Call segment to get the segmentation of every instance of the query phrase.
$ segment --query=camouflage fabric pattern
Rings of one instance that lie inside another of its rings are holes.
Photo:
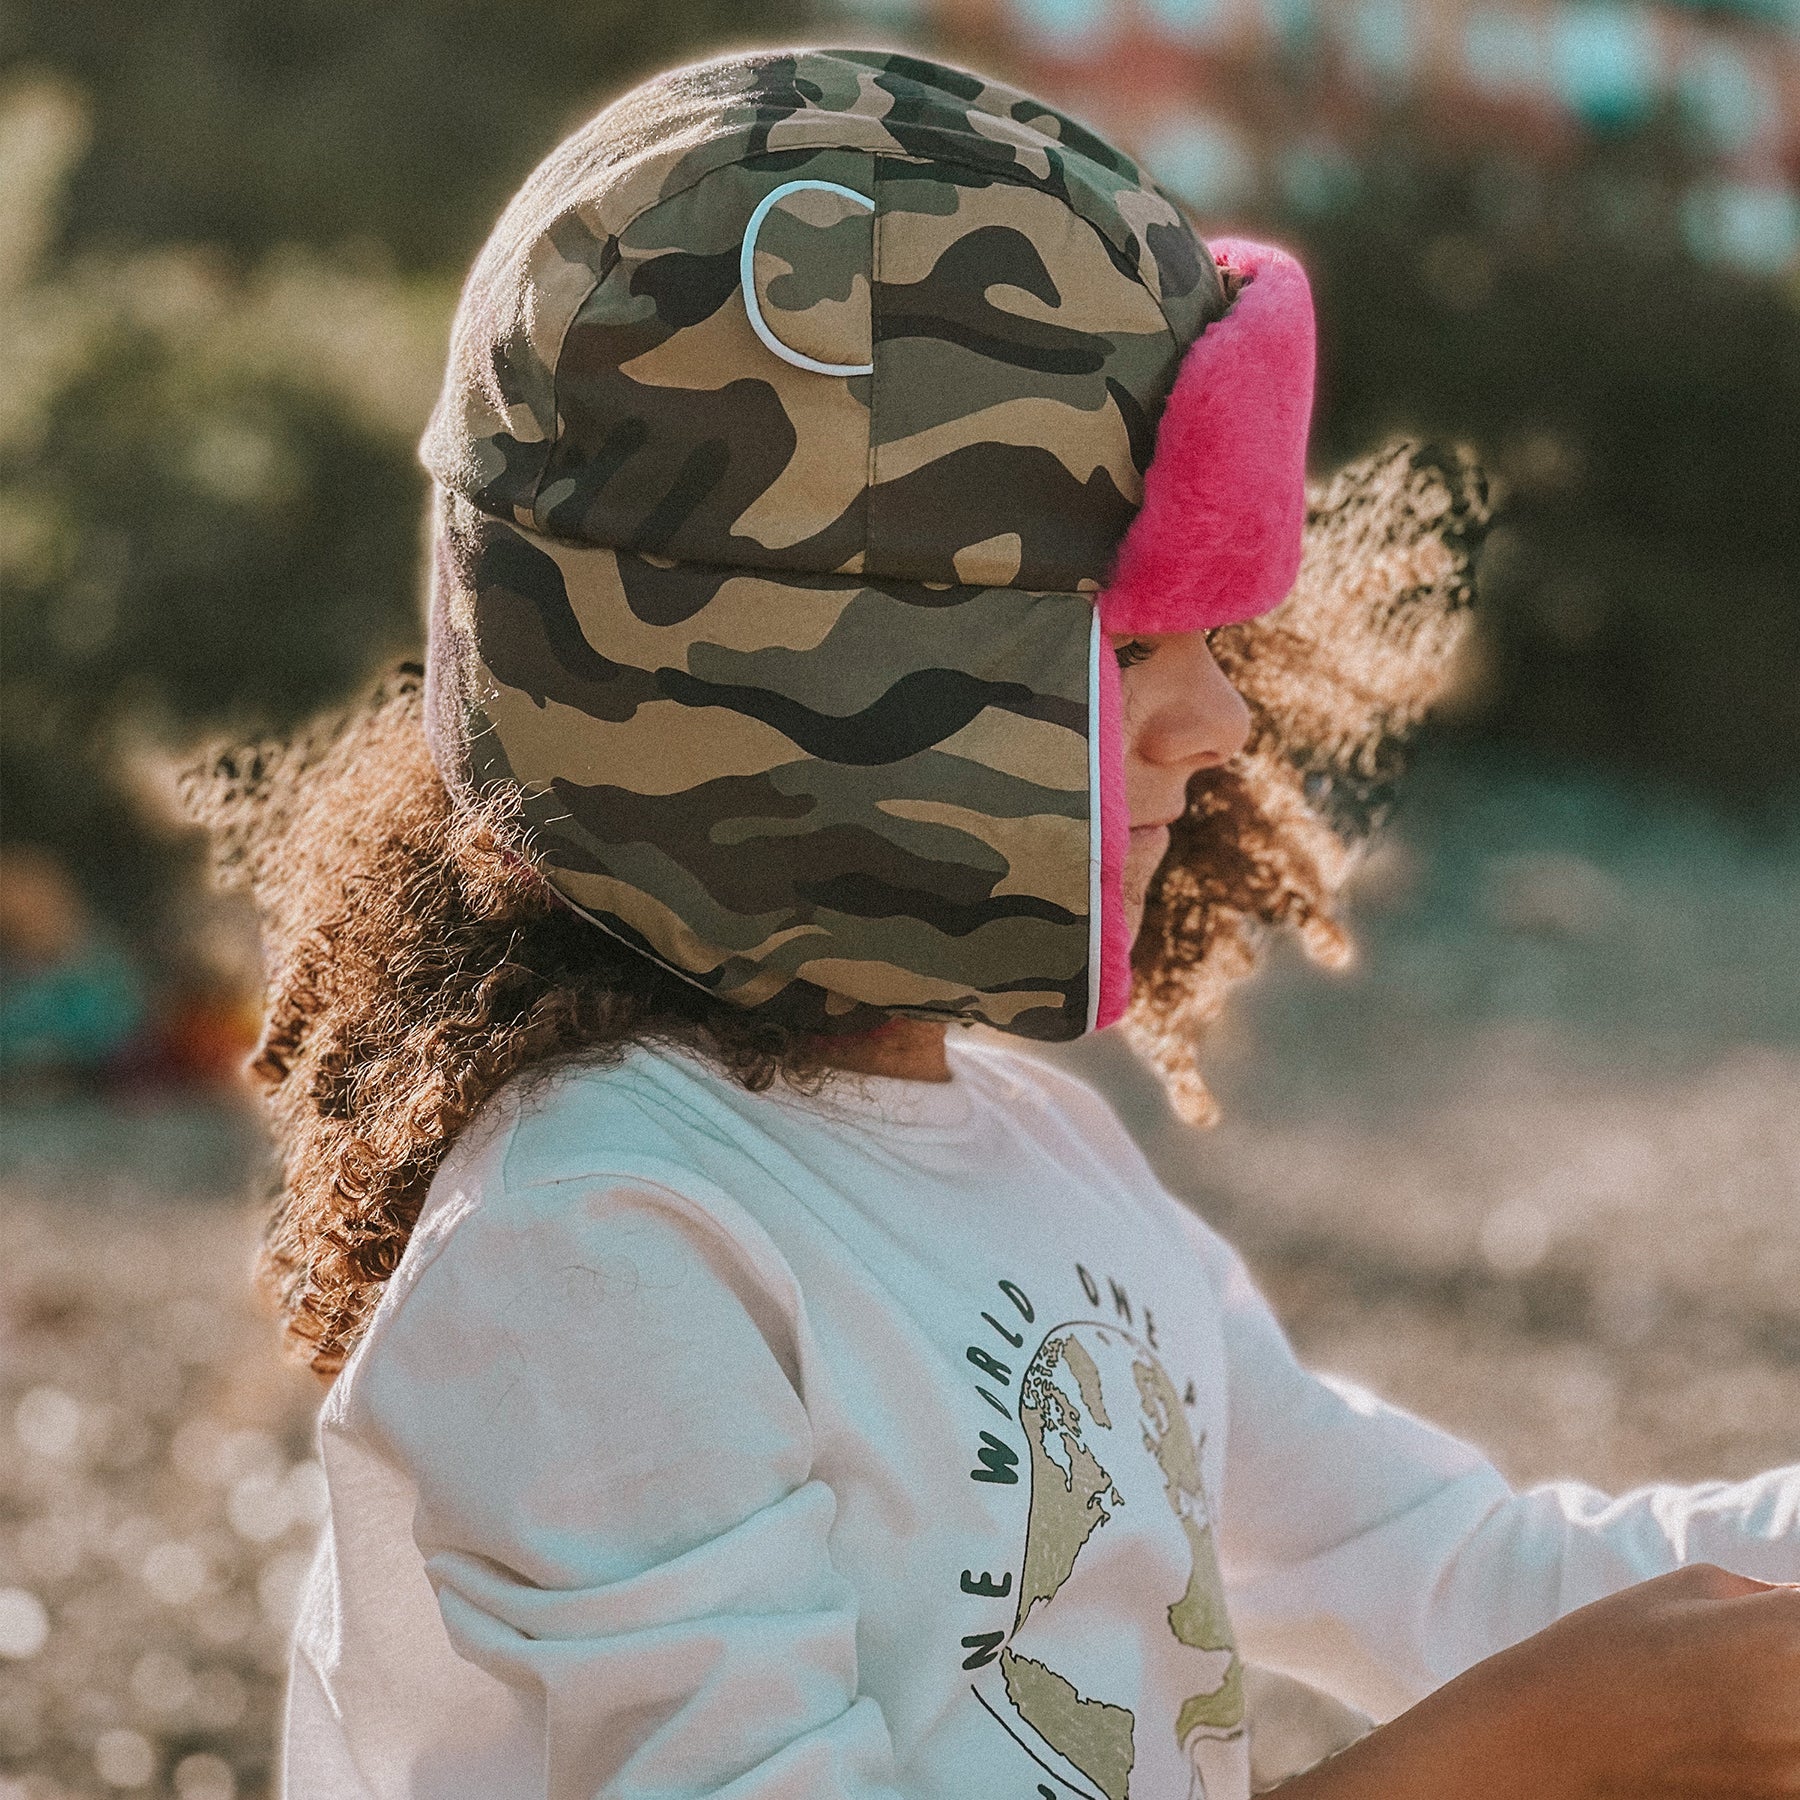
[[[475,601],[477,653],[468,774],[477,785],[510,780],[523,792],[533,852],[566,897],[615,934],[737,1005],[766,1004],[785,991],[784,1017],[827,1031],[891,1012],[978,1017],[1026,1035],[1062,1035],[1086,1010],[1088,819],[1087,698],[1090,604],[1080,595],[866,583],[853,576],[769,577],[536,540],[459,502],[443,533]]]
[[[600,116],[543,164],[499,224],[464,290],[444,395],[421,449],[443,493],[432,657],[439,759],[454,782],[516,781],[529,798],[534,854],[557,888],[601,923],[722,996],[818,1024],[854,1024],[866,1008],[974,1018],[1038,1038],[1078,1035],[1087,1006],[1091,600],[1139,503],[1160,409],[1187,343],[1225,308],[1215,267],[1181,214],[1126,158],[1053,109],[1001,85],[889,52],[807,51],[728,58],[661,76]],[[740,280],[740,247],[758,202],[794,181],[830,183],[874,204],[807,187],[775,201],[755,238],[750,298],[781,345],[807,358],[871,372],[824,376],[773,353],[754,333]]]

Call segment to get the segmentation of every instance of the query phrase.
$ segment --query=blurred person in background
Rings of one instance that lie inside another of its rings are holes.
[[[121,945],[96,926],[79,891],[58,857],[44,849],[24,844],[9,846],[0,861],[0,1074],[11,1087],[98,1080],[118,1064],[144,1024],[147,1010],[141,980]]]
[[[156,980],[146,976],[129,941],[94,917],[73,877],[55,852],[22,843],[0,855],[0,1078],[11,1095],[45,1098],[76,1089],[119,1094],[149,1086],[204,1084],[235,1087],[244,1055],[256,1039],[255,1013],[245,998],[254,985],[255,956],[220,959],[210,945],[167,944]]]
[[[320,1427],[332,1509],[295,1643],[285,1747],[290,1795],[1067,1793],[1239,1800],[1250,1788],[1243,1655],[1324,1683],[1389,1721],[1285,1789],[1299,1797],[1780,1793],[1799,1779],[1800,1474],[1610,1499],[1574,1484],[1514,1494],[1477,1450],[1299,1365],[1234,1253],[1168,1196],[1095,1096],[1008,1043],[1069,1041],[1124,1019],[1196,1111],[1191,1032],[1277,923],[1326,961],[1343,950],[1332,906],[1355,845],[1332,805],[1442,683],[1481,499],[1469,469],[1404,446],[1340,478],[1312,522],[1316,561],[1296,592],[1313,345],[1305,277],[1276,250],[1206,244],[1126,157],[1047,105],[962,71],[877,52],[738,57],[669,74],[626,98],[552,154],[504,215],[467,286],[425,455],[434,487],[431,660],[298,741],[227,755],[193,797],[263,909],[271,995],[257,1061],[286,1161],[264,1267],[296,1348],[333,1384]]]

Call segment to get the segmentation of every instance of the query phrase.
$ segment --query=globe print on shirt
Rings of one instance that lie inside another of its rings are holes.
[[[1029,1449],[1029,1513],[1013,1623],[995,1660],[977,1676],[977,1695],[1043,1768],[1092,1800],[1179,1796],[1199,1800],[1248,1791],[1241,1671],[1230,1631],[1196,1442],[1179,1393],[1155,1353],[1134,1334],[1110,1323],[1076,1320],[1047,1332],[1020,1380],[1018,1414]],[[1120,1630],[1121,1601],[1141,1613],[1146,1592],[1162,1617]]]

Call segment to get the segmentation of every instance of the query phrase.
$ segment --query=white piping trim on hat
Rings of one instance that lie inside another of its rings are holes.
[[[1089,909],[1088,955],[1088,988],[1085,1033],[1092,1034],[1096,1028],[1101,986],[1102,868],[1101,734],[1100,658],[1103,640],[1098,604],[1093,609],[1088,662],[1088,776],[1090,819],[1088,889]]]
[[[714,989],[654,951],[634,942],[604,919],[576,902],[545,873],[539,864],[538,871],[557,900],[585,921],[637,954],[715,1000],[723,997]]]
[[[749,217],[740,253],[740,283],[746,314],[756,336],[775,356],[805,371],[828,376],[848,377],[873,373],[874,363],[834,364],[820,361],[791,348],[776,336],[762,314],[754,283],[754,256],[757,239],[766,216],[774,205],[795,192],[808,190],[830,192],[854,201],[872,213],[875,209],[875,200],[839,183],[818,179],[798,179],[782,184],[763,197]]]

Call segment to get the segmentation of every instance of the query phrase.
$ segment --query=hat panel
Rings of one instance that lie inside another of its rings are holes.
[[[492,511],[525,516],[557,430],[555,372],[562,339],[575,312],[609,264],[618,227],[673,188],[740,154],[768,101],[767,60],[738,57],[672,70],[624,96],[555,148],[533,172],[492,230],[465,283],[453,328],[445,384],[421,445],[421,460],[441,484]]]
[[[531,523],[527,515],[559,427],[555,400],[557,360],[571,320],[617,254],[617,238],[641,214],[721,168],[748,157],[854,147],[891,152],[900,147],[880,122],[893,97],[876,87],[873,73],[829,52],[755,53],[724,57],[667,71],[619,99],[557,147],[531,175],[491,233],[465,284],[453,331],[445,385],[421,445],[421,460],[441,484],[486,508]]]
[[[864,549],[868,378],[823,377],[770,351],[753,330],[738,278],[745,228],[760,201],[797,179],[821,180],[861,193],[872,187],[871,161],[859,151],[830,150],[765,166],[739,162],[720,169],[640,215],[617,237],[617,259],[578,310],[563,343],[556,383],[561,430],[536,497],[535,524],[561,538],[726,565],[829,571],[853,565]],[[818,231],[790,212],[779,221],[767,262],[776,322],[843,287],[835,324],[849,325],[858,283],[845,267],[860,238],[867,269],[867,225],[854,215]],[[798,255],[804,238],[820,261],[783,278],[781,250]]]
[[[1137,182],[1144,179],[1136,163],[1120,149],[1066,114],[1009,83],[963,68],[936,63],[909,53],[889,50],[847,49],[827,52],[833,61],[874,70],[878,84],[894,96],[896,128],[931,123],[946,107],[979,131],[991,127],[1010,136],[1015,129],[1030,133],[1029,142],[1056,144],[1092,163],[1111,177]]]
[[[872,480],[867,569],[896,577],[1074,589],[1100,581],[1139,501],[1153,436],[1148,423],[1173,377],[1180,353],[1154,296],[1117,258],[1106,241],[1051,192],[964,166],[926,166],[882,158],[877,183]],[[1000,541],[992,555],[976,549]]]
[[[572,212],[557,219],[531,243],[516,269],[489,270],[485,255],[465,287],[453,329],[446,382],[421,445],[422,461],[440,484],[489,510],[527,521],[558,432],[554,372],[566,324],[614,255],[610,239]]]
[[[779,1000],[784,1020],[839,1025],[859,1006],[976,1018],[1036,1037],[1075,1036],[1086,1022],[1089,938],[1088,648],[1094,610],[1087,596],[875,583],[839,576],[767,576],[652,562],[630,553],[552,543],[462,507],[449,515],[440,577],[462,591],[439,615],[468,620],[460,651],[466,680],[439,686],[462,694],[464,778],[478,788],[502,780],[522,788],[534,859],[557,889],[599,922],[691,980],[744,1005]]]
[[[1060,200],[1096,230],[1164,308],[1170,326],[1184,342],[1225,308],[1221,283],[1184,212],[1128,156],[1073,118],[1008,84],[899,53],[853,50],[827,53],[834,59],[863,64],[874,71],[874,84],[893,98],[883,124],[900,149],[917,161],[953,163],[1037,185]]]
[[[808,157],[842,150],[933,159],[1040,187],[1082,216],[1157,298],[1177,338],[1184,342],[1224,308],[1216,273],[1180,211],[1123,156],[1074,121],[1014,89],[910,57],[881,52],[812,50],[732,55],[666,72],[614,103],[547,157],[508,207],[470,273],[454,327],[446,384],[420,449],[425,464],[443,485],[495,513],[543,524],[531,509],[559,431],[557,360],[573,317],[608,269],[634,219],[736,162],[794,156],[793,175]],[[706,473],[692,468],[665,496],[678,514]],[[824,550],[796,566],[834,567]],[[699,271],[690,270],[681,284],[705,289]],[[721,284],[730,272],[722,259],[714,274]],[[762,521],[747,536],[767,536]]]

